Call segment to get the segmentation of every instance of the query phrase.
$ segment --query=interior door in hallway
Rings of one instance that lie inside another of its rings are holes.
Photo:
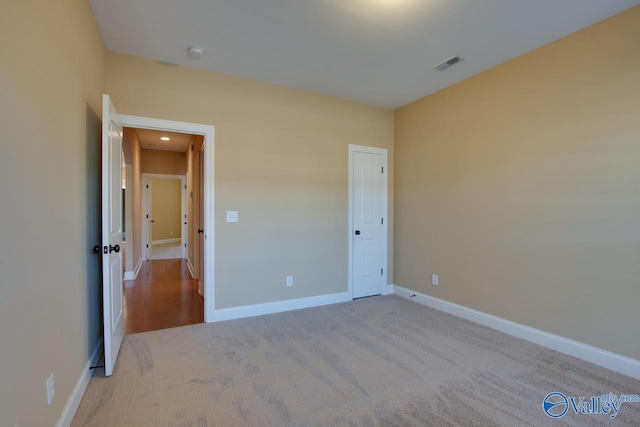
[[[196,225],[198,230],[197,239],[197,263],[198,285],[198,291],[203,296],[204,274],[204,192],[204,158],[201,147],[194,160],[196,173],[195,177],[197,184],[197,188],[195,208]]]
[[[123,129],[116,110],[108,95],[104,94],[103,99],[102,151],[102,245],[103,267],[103,302],[105,373],[108,376],[112,374],[124,334],[123,323],[123,296],[122,255],[120,251],[122,239],[122,149]]]
[[[383,273],[386,266],[386,180],[383,155],[378,153],[353,151],[351,170],[352,176],[352,254],[351,264],[352,280],[352,298],[357,298],[381,294],[386,275]]]

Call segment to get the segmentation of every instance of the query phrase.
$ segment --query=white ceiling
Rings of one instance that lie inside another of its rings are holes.
[[[640,0],[180,0],[90,0],[107,50],[193,67],[326,94],[388,108],[399,107],[640,3]],[[454,55],[460,55],[464,61],[442,72],[431,68]],[[204,56],[196,61],[188,57],[186,48],[196,44],[206,50]]]
[[[142,149],[153,150],[187,152],[192,135],[188,134],[172,132],[160,131],[144,129],[134,129],[138,136],[139,142]],[[162,141],[160,138],[164,136],[169,137],[170,141]]]

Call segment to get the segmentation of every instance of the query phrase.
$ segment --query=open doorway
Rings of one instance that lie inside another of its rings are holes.
[[[194,204],[194,194],[199,195],[204,186],[204,175],[194,170],[195,155],[203,148],[205,140],[203,135],[130,127],[125,127],[123,149],[125,161],[125,222],[127,229],[127,248],[125,255],[125,276],[123,301],[124,333],[134,333],[199,323],[205,320],[205,309],[204,270],[193,266],[206,265],[200,234],[195,227],[194,218],[200,215],[199,205]]]
[[[143,258],[147,260],[170,259],[187,259],[188,235],[188,222],[189,218],[187,198],[187,175],[154,174],[142,173],[142,236]]]
[[[204,156],[204,176],[202,184],[204,192],[204,249],[202,255],[204,270],[202,300],[204,321],[209,322],[214,321],[215,315],[214,244],[213,198],[214,182],[213,162],[214,144],[214,130],[213,126],[119,114],[108,94],[103,94],[101,175],[102,181],[101,203],[102,207],[102,247],[96,245],[93,250],[102,254],[103,316],[105,375],[112,374],[124,335],[124,285],[122,274],[122,255],[120,245],[123,241],[123,229],[132,230],[132,234],[129,240],[132,246],[133,264],[141,265],[142,261],[140,240],[138,236],[141,232],[141,224],[136,225],[134,212],[140,207],[140,185],[142,148],[136,131],[127,128],[186,133],[201,138]],[[125,151],[125,177],[131,176],[133,201],[125,214],[133,221],[133,227],[129,228],[122,224],[122,156]],[[140,269],[137,265],[130,273],[137,279]],[[190,151],[194,151],[194,146],[190,144]],[[137,256],[140,261],[135,263]]]

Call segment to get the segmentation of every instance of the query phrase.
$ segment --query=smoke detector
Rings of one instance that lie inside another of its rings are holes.
[[[198,46],[191,46],[189,47],[188,48],[188,54],[190,58],[196,59],[200,58],[204,53],[204,49]]]
[[[441,63],[434,67],[432,68],[439,71],[442,71],[451,66],[464,60],[464,58],[462,58],[457,55]]]

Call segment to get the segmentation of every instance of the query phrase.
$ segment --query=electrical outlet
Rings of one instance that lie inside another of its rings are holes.
[[[55,395],[54,375],[53,372],[52,372],[47,379],[46,382],[47,399],[48,405],[50,405]]]
[[[291,275],[286,277],[286,286],[289,287],[293,286],[293,275],[292,277]]]
[[[439,279],[438,275],[434,274],[432,276],[432,284],[438,286],[439,284]]]

